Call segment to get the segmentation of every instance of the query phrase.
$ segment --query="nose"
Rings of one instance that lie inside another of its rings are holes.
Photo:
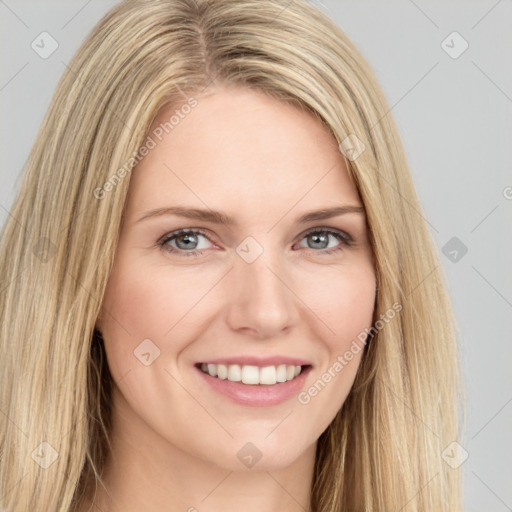
[[[292,290],[289,281],[290,273],[286,271],[286,261],[277,252],[266,249],[254,262],[249,263],[240,257],[235,258],[234,268],[230,275],[227,303],[228,311],[228,323],[233,330],[250,332],[259,339],[264,339],[278,336],[291,329],[299,317],[297,299]]]

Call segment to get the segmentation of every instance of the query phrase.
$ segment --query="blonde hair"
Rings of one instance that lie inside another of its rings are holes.
[[[0,367],[0,504],[7,512],[34,510],[65,512],[77,510],[86,493],[98,485],[109,448],[111,377],[94,327],[112,266],[131,172],[154,119],[165,105],[182,105],[214,83],[252,88],[308,111],[324,124],[342,146],[354,135],[365,145],[358,158],[346,158],[347,167],[366,210],[377,275],[376,322],[397,302],[402,310],[382,329],[377,329],[366,349],[352,389],[344,405],[318,441],[311,500],[312,512],[461,511],[460,476],[442,459],[442,451],[460,436],[462,389],[453,319],[438,256],[424,219],[390,109],[368,64],[340,28],[319,10],[302,0],[143,0],[122,2],[109,11],[92,30],[62,76],[27,162],[23,180],[0,240]]]

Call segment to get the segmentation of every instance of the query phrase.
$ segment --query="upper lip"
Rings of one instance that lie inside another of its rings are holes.
[[[283,364],[288,365],[301,366],[312,365],[309,361],[303,359],[292,357],[275,355],[277,356],[270,356],[264,357],[247,355],[245,356],[222,358],[209,359],[199,362],[207,364],[241,365],[239,366],[250,365],[261,367],[270,366],[278,366]]]

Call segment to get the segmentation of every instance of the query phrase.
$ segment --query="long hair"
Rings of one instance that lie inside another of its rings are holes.
[[[27,161],[23,179],[0,239],[0,505],[8,512],[35,510],[65,512],[77,510],[88,490],[102,484],[101,472],[109,451],[111,377],[95,324],[113,262],[132,170],[140,160],[153,121],[163,107],[192,105],[209,85],[233,85],[258,90],[313,114],[335,136],[366,211],[378,285],[373,322],[381,322],[394,303],[401,309],[383,328],[374,330],[371,342],[367,345],[351,391],[339,413],[318,440],[310,507],[313,512],[366,511],[436,512],[461,510],[460,473],[444,461],[442,451],[460,437],[462,388],[457,351],[456,332],[441,265],[419,203],[390,108],[367,62],[335,22],[304,0],[127,0],[112,8],[92,30],[64,72]]]

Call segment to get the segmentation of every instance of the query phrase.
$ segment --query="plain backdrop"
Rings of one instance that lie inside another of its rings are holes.
[[[464,473],[465,510],[479,512],[512,512],[512,281],[511,277],[512,231],[512,8],[511,0],[448,1],[422,0],[371,1],[365,0],[311,0],[339,24],[369,60],[387,96],[400,131],[429,226],[441,253],[460,330],[459,340],[468,396],[468,423],[462,445],[469,455],[462,466]],[[57,83],[67,64],[87,33],[106,11],[118,2],[102,0],[30,1],[0,0],[0,226],[8,216],[25,162]],[[52,54],[44,58],[33,48],[43,36],[47,52],[57,45]]]

